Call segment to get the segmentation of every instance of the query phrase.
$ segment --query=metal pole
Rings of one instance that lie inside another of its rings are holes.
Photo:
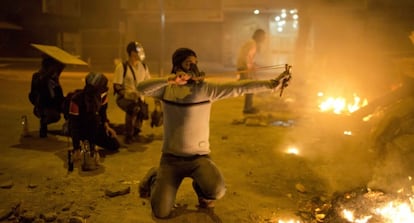
[[[165,19],[164,4],[163,0],[159,0],[160,4],[160,30],[161,28],[160,37],[161,41],[160,48],[160,55],[159,70],[160,76],[163,76],[164,70],[163,72],[164,62],[164,54],[165,30]]]

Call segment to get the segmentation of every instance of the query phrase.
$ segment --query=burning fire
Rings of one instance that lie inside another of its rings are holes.
[[[409,223],[414,222],[414,214],[411,207],[406,203],[402,203],[398,204],[393,202],[389,202],[388,204],[382,207],[376,209],[375,212],[383,217],[387,222],[394,223]]]
[[[365,216],[361,218],[357,219],[355,219],[354,213],[352,211],[345,209],[344,209],[342,213],[344,218],[350,222],[355,223],[367,223],[368,220],[372,218],[372,216]]]
[[[368,103],[367,99],[361,99],[358,95],[354,93],[353,96],[353,102],[349,102],[343,97],[328,97],[319,104],[319,109],[323,112],[331,111],[335,113],[336,114],[349,114],[353,112],[354,112],[362,107],[367,105]],[[317,96],[322,97],[325,95],[321,92],[319,92]]]
[[[295,155],[299,155],[299,149],[297,147],[293,146],[289,147],[285,152],[285,153]]]
[[[356,218],[353,211],[345,209],[342,211],[343,218],[352,223],[369,223],[369,220],[375,215],[379,218],[383,220],[382,222],[387,223],[410,223],[414,222],[414,216],[413,207],[406,203],[402,203],[394,201],[391,201],[384,205],[379,207],[373,208],[372,213],[374,215],[369,215]]]

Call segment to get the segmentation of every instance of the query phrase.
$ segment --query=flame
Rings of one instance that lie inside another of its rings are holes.
[[[278,220],[278,223],[300,223],[300,221],[296,220],[286,220],[288,221],[282,220]]]
[[[374,208],[372,213],[382,218],[384,223],[410,223],[414,222],[414,213],[411,206],[406,203],[401,203],[392,201],[380,207]],[[368,223],[373,216],[369,215],[358,218],[354,217],[354,212],[350,210],[344,209],[342,213],[343,218],[352,223]]]
[[[355,219],[354,213],[352,211],[344,209],[342,213],[344,218],[350,222],[355,223],[367,223],[370,218],[371,220],[372,216],[365,216],[361,218]]]
[[[403,203],[397,204],[393,202],[389,202],[389,203],[380,208],[375,208],[375,212],[383,217],[387,222],[394,223],[410,223],[414,222],[414,213],[413,213],[411,208],[409,204]]]
[[[353,101],[352,103],[348,102],[347,101],[344,97],[329,97],[322,101],[319,105],[319,109],[323,112],[331,111],[335,113],[336,114],[351,113],[356,111],[362,107],[367,105],[368,104],[368,100],[367,99],[361,100],[361,99],[358,95],[354,93],[353,96]],[[318,94],[319,97],[323,97],[324,93],[320,92]]]
[[[298,155],[299,155],[299,149],[293,146],[291,147],[290,147],[285,151],[287,154]]]
[[[352,136],[352,131],[348,130],[345,130],[343,134],[345,135]]]

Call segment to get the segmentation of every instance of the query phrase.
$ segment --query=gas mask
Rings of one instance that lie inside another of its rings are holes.
[[[196,64],[192,63],[190,66],[190,68],[188,72],[186,72],[192,76],[192,78],[191,79],[197,82],[203,81],[205,76],[205,73],[203,71],[199,71],[199,70]]]
[[[140,43],[136,41],[131,41],[127,46],[127,52],[129,56],[131,53],[132,52],[136,52],[138,54],[138,58],[141,62],[145,60],[146,57],[145,52],[143,47]]]
[[[142,61],[144,61],[146,57],[144,49],[140,46],[137,46],[136,50],[137,50],[139,60]]]

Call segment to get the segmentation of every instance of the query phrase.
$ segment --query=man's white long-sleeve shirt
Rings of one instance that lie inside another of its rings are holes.
[[[239,96],[245,93],[254,93],[273,89],[277,87],[278,83],[264,80],[249,80],[224,83],[210,83],[206,81],[199,83],[191,83],[184,85],[167,84],[167,78],[155,78],[138,83],[137,90],[146,96],[150,96],[162,100],[164,120],[164,132],[162,152],[179,156],[205,155],[210,153],[209,134],[209,125],[212,102],[222,99]]]

